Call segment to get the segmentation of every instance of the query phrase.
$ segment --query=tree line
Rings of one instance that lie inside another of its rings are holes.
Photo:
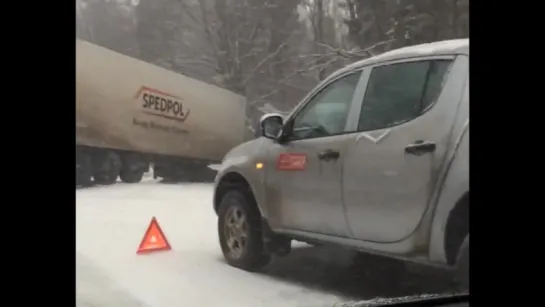
[[[469,0],[181,0],[76,0],[77,36],[116,51],[203,81],[215,84],[248,97],[250,119],[268,111],[288,111],[318,82],[336,69],[352,62],[399,47],[440,40],[469,37]]]

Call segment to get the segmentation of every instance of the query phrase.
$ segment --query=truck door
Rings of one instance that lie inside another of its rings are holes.
[[[353,235],[357,239],[384,243],[400,241],[412,234],[418,227],[428,206],[435,187],[436,178],[443,164],[445,155],[449,149],[451,132],[468,72],[468,58],[464,56],[438,56],[390,62],[372,66],[359,112],[358,131],[348,143],[343,169],[343,192],[348,223]]]
[[[351,128],[348,120],[355,90],[360,80],[361,71],[353,71],[336,79],[317,90],[302,108],[292,117],[294,124],[293,133],[288,142],[281,144],[271,142],[266,150],[267,163],[274,166],[267,168],[265,187],[269,216],[269,222],[273,228],[304,231],[342,236],[348,236],[348,228],[343,208],[341,183],[343,158],[345,154],[346,141],[348,129],[354,130],[356,126],[356,118],[354,118]]]

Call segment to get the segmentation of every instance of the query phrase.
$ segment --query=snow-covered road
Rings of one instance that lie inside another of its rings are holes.
[[[352,253],[342,250],[322,247],[318,248],[296,242],[291,255],[274,261],[261,273],[249,273],[225,265],[217,240],[216,216],[212,208],[212,186],[208,184],[162,184],[149,179],[145,182],[132,185],[120,183],[110,186],[76,190],[77,306],[126,307],[140,306],[159,307],[188,306],[231,306],[235,307],[284,306],[333,306],[337,303],[360,299],[369,299],[379,296],[398,296],[445,290],[436,281],[430,280],[423,285],[406,284],[400,280],[393,281],[389,276],[372,276],[356,273],[350,267]],[[153,215],[157,219],[172,247],[171,251],[161,252],[144,255],[136,255],[136,250]]]

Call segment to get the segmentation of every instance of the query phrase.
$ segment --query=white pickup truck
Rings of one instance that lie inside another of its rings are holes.
[[[359,251],[458,270],[462,282],[468,283],[469,253],[469,38],[407,47],[357,62],[335,72],[310,92],[286,118],[277,114],[265,115],[261,120],[261,137],[233,148],[225,157],[215,180],[214,210],[218,216],[218,228],[221,247],[228,264],[250,271],[256,270],[267,264],[273,255],[285,255],[290,251],[292,239],[315,244],[335,244]]]

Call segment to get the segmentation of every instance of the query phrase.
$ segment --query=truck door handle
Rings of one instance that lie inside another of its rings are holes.
[[[341,152],[330,149],[327,149],[319,153],[318,154],[318,158],[321,160],[327,161],[332,160],[336,160],[340,157],[340,153]]]
[[[405,147],[405,152],[409,154],[417,155],[418,156],[422,155],[426,153],[434,152],[436,148],[436,144],[434,142],[418,140],[411,144]]]

